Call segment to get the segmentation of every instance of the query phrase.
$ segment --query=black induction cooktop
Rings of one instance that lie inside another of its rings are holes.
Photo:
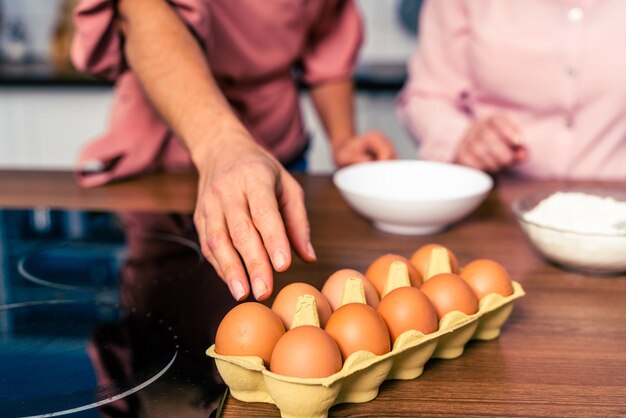
[[[219,321],[235,304],[227,289],[201,255],[190,215],[126,212],[110,213],[38,209],[0,210],[0,417],[62,416],[85,417],[201,417],[218,416],[225,389],[213,362],[204,352],[212,344]]]

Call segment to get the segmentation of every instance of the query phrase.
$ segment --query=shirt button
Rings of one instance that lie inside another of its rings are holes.
[[[573,67],[567,67],[565,71],[566,75],[572,78],[576,77],[577,76],[577,72],[575,68]]]
[[[565,124],[566,128],[570,129],[573,128],[574,124],[574,117],[571,115],[567,115],[565,119]]]
[[[578,23],[583,20],[584,16],[584,11],[580,8],[576,7],[571,9],[568,12],[568,20],[573,23]]]

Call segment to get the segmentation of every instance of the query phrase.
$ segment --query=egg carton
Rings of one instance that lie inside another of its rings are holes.
[[[440,320],[438,331],[427,335],[415,330],[406,331],[397,338],[390,352],[384,355],[377,355],[364,351],[355,352],[347,358],[339,372],[324,378],[299,378],[280,375],[269,371],[261,358],[252,356],[227,356],[216,353],[214,344],[205,353],[214,359],[221,376],[228,386],[233,397],[241,401],[272,403],[278,407],[283,418],[324,418],[328,416],[328,410],[334,405],[345,403],[361,403],[370,401],[377,396],[380,385],[386,380],[410,380],[420,376],[429,358],[453,359],[462,355],[466,344],[471,340],[491,340],[498,337],[502,327],[512,312],[514,301],[525,294],[521,285],[513,280],[513,294],[505,297],[494,293],[486,296],[480,301],[478,312],[470,316],[458,311],[449,312]],[[305,295],[301,300],[294,326],[305,325],[319,325],[313,296]],[[353,292],[345,291],[343,303],[365,300],[364,295],[355,297]],[[408,283],[408,273],[402,273],[400,281],[386,287],[388,291]],[[393,265],[390,280],[394,275]]]

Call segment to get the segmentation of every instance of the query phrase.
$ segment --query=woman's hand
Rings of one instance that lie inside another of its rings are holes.
[[[470,127],[460,145],[455,161],[457,163],[493,173],[510,168],[525,160],[527,153],[522,140],[521,130],[504,115],[498,114],[488,118],[477,121]]]
[[[335,164],[338,168],[361,162],[380,160],[387,160],[396,158],[396,154],[391,141],[380,132],[376,131],[370,131],[358,136],[352,137],[346,140],[337,142],[333,144],[333,156]]]
[[[302,189],[295,179],[283,168],[279,162],[242,132],[240,138],[230,137],[227,145],[202,154],[196,151],[194,158],[199,174],[199,188],[194,220],[198,232],[203,254],[214,267],[236,300],[243,300],[250,294],[250,284],[256,300],[264,300],[271,295],[273,288],[272,266],[277,271],[285,271],[291,264],[290,240],[299,255],[306,261],[315,261],[316,257],[310,241],[310,233]]]

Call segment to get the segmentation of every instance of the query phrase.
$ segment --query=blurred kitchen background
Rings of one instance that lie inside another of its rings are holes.
[[[77,0],[0,0],[0,168],[70,169],[81,146],[104,131],[112,95],[112,86],[76,73],[69,62],[68,53],[72,30],[70,13]],[[358,130],[378,129],[394,140],[401,158],[414,158],[418,148],[396,118],[395,100],[405,78],[407,60],[417,44],[416,31],[421,0],[357,0],[362,12],[366,29],[366,38],[356,78],[357,86],[356,103]],[[301,101],[313,140],[309,157],[311,173],[325,173],[332,171],[333,167],[323,131],[305,94]]]

